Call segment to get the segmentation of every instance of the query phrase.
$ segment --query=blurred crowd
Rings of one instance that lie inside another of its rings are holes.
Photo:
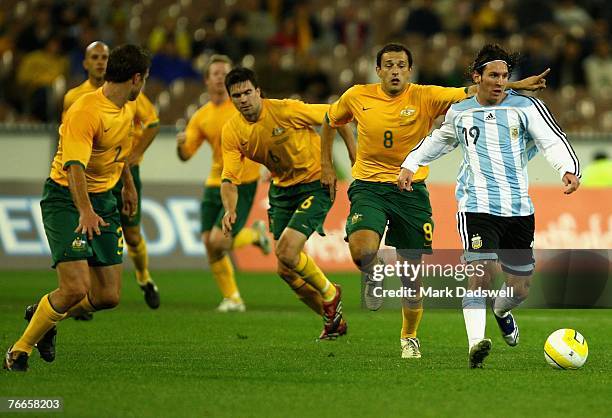
[[[65,91],[83,81],[85,76],[81,63],[85,47],[94,40],[102,40],[112,46],[131,41],[147,46],[154,57],[146,92],[159,109],[162,124],[183,123],[207,98],[201,79],[207,60],[213,53],[227,54],[237,64],[255,69],[267,97],[299,97],[308,102],[329,102],[354,83],[376,82],[375,53],[385,42],[402,41],[412,50],[415,60],[412,76],[414,83],[462,86],[470,83],[466,70],[476,51],[485,43],[495,41],[522,54],[521,64],[513,73],[514,78],[537,74],[549,67],[548,89],[540,95],[550,106],[567,131],[612,131],[612,64],[611,41],[612,3],[607,0],[437,0],[338,0],[330,2],[326,0],[138,0],[129,2],[118,0],[3,0],[0,12],[0,121],[57,121],[58,106]]]

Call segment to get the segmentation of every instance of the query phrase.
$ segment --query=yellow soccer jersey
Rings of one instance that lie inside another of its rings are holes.
[[[60,138],[57,152],[52,163],[50,177],[60,185],[68,186],[67,167],[72,164],[81,164],[85,169],[88,193],[95,193],[104,192],[115,186],[121,175],[125,159],[131,150],[131,131],[133,115],[124,105],[121,109],[103,95],[101,88],[94,92],[83,96],[76,101],[66,113],[65,119],[59,129]]]
[[[64,97],[63,105],[62,120],[64,119],[66,112],[75,101],[79,98],[86,94],[93,92],[99,88],[95,86],[88,80],[87,80],[75,88],[69,90]]]
[[[236,184],[240,184],[240,173],[245,157],[261,163],[270,170],[274,184],[281,187],[286,187],[301,183],[307,183],[320,179],[321,169],[320,155],[321,143],[320,136],[313,130],[312,125],[320,125],[323,121],[329,105],[321,104],[306,104],[297,100],[286,100],[263,99],[261,115],[255,123],[248,122],[241,114],[235,115],[223,128],[222,138],[224,167],[222,177]]]
[[[211,170],[206,181],[206,186],[217,187],[221,185],[221,176],[223,169],[223,160],[221,142],[221,137],[222,129],[226,122],[238,113],[231,101],[229,99],[219,105],[209,102],[203,106],[193,115],[188,124],[185,131],[186,139],[183,149],[187,156],[191,157],[197,150],[205,140],[210,144],[212,151],[212,165]],[[260,165],[247,159],[244,163],[239,179],[241,183],[249,183],[258,180],[260,173]]]
[[[375,182],[396,182],[400,167],[407,154],[412,150],[421,139],[428,135],[435,119],[446,112],[450,105],[467,97],[464,89],[410,84],[400,96],[392,98],[383,92],[380,84],[354,85],[331,105],[328,114],[330,125],[334,127],[356,120],[358,127],[358,140],[356,161],[352,170],[352,176],[356,179]],[[414,177],[414,181],[422,181],[428,176],[429,167],[420,167]]]
[[[136,146],[142,138],[143,133],[145,129],[159,125],[159,118],[154,106],[142,91],[137,97],[135,101],[129,101],[126,105],[131,112],[133,112],[134,126],[132,137],[133,144],[132,147]],[[137,164],[142,162],[142,155]]]

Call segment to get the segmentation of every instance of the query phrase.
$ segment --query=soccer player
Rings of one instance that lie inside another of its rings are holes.
[[[309,236],[316,231],[323,235],[322,227],[326,216],[332,204],[328,190],[321,187],[320,138],[311,126],[322,124],[328,105],[307,104],[296,100],[263,99],[254,73],[250,69],[238,68],[231,71],[225,79],[225,86],[233,103],[239,112],[226,123],[222,132],[223,166],[221,194],[225,212],[223,219],[223,229],[226,234],[232,232],[238,220],[237,209],[240,198],[238,191],[245,160],[249,159],[261,163],[271,171],[272,179],[269,194],[269,226],[275,241],[275,252],[278,262],[278,273],[289,285],[301,300],[324,319],[324,327],[319,339],[333,339],[347,333],[347,325],[342,316],[341,287],[330,282],[311,257],[302,251]],[[348,146],[354,141],[351,129],[347,127],[339,131]]]
[[[474,274],[468,281],[469,290],[489,289],[497,266],[493,261],[498,260],[505,275],[505,283],[502,288],[507,294],[495,298],[493,306],[494,316],[507,344],[514,347],[519,341],[519,329],[511,311],[527,297],[535,264],[533,256],[534,228],[534,208],[528,193],[527,162],[538,149],[559,174],[566,194],[575,192],[579,185],[580,169],[579,162],[566,136],[542,101],[535,98],[521,95],[511,90],[505,91],[510,73],[515,65],[516,58],[497,45],[488,44],[480,50],[471,68],[472,78],[478,87],[476,96],[451,106],[442,126],[418,144],[405,160],[397,180],[399,189],[414,192],[414,180],[421,169],[436,159],[460,146],[464,154],[457,181],[456,196],[458,203],[458,229],[463,243],[465,260],[480,265],[482,274]],[[486,311],[486,297],[464,296],[463,310],[468,339],[469,368],[481,368],[491,348],[491,340],[485,338]]]
[[[120,177],[124,180],[122,212],[134,215],[137,209],[137,193],[127,162],[131,147],[130,132],[134,115],[125,105],[136,99],[145,83],[150,65],[150,56],[136,45],[125,45],[115,49],[110,53],[105,77],[106,81],[102,88],[77,100],[66,113],[59,130],[60,138],[57,152],[52,163],[50,176],[45,182],[41,204],[42,217],[58,278],[58,288],[42,297],[23,335],[8,349],[3,364],[4,368],[13,371],[27,371],[28,359],[35,345],[44,360],[49,362],[55,360],[55,325],[64,318],[87,312],[113,308],[119,303],[121,284],[123,245],[123,237],[118,206],[112,190]]]
[[[142,187],[139,166],[142,161],[144,153],[159,131],[159,118],[153,105],[142,91],[135,101],[128,102],[126,106],[133,113],[134,127],[132,138],[133,143],[128,162],[138,192],[138,210],[133,216],[121,214],[121,222],[128,253],[135,267],[135,273],[137,281],[144,294],[145,301],[150,308],[157,309],[160,304],[159,291],[148,270],[148,255],[145,241],[142,236],[140,227],[141,215],[141,193]],[[86,94],[93,92],[102,86],[107,65],[109,50],[105,43],[97,41],[90,44],[86,49],[83,65],[88,75],[88,79],[80,85],[68,91],[64,98],[63,115],[76,100]],[[122,184],[120,180],[112,191],[118,202],[118,207],[122,206],[121,196]],[[91,314],[85,314],[74,318],[87,320],[92,319]]]
[[[436,118],[444,114],[450,105],[475,93],[477,87],[463,88],[448,88],[408,83],[413,61],[410,51],[402,44],[387,44],[376,55],[376,69],[381,83],[353,86],[331,105],[322,129],[322,185],[329,187],[333,199],[336,177],[331,157],[333,128],[353,120],[357,120],[358,130],[357,160],[351,172],[355,180],[349,188],[350,210],[346,225],[349,247],[353,261],[365,276],[365,301],[368,308],[378,310],[383,300],[374,296],[375,286],[381,286],[370,279],[373,266],[380,262],[376,254],[387,225],[386,244],[396,248],[400,257],[414,263],[419,263],[422,254],[431,252],[433,236],[433,224],[428,192],[425,183],[429,167],[421,167],[414,176],[413,193],[401,193],[396,186],[397,175],[403,158],[430,130]],[[402,358],[421,358],[420,343],[416,335],[423,311],[421,297],[402,299],[402,326],[400,342]],[[546,73],[514,83],[514,87],[533,90],[544,86]],[[420,279],[412,284],[420,286]]]
[[[221,229],[221,220],[224,213],[220,190],[223,161],[221,146],[221,133],[224,123],[238,113],[230,100],[224,83],[225,77],[231,69],[231,59],[222,55],[212,55],[204,77],[210,101],[196,112],[188,123],[185,131],[177,134],[177,151],[179,158],[183,161],[189,160],[205,140],[210,144],[212,151],[212,167],[206,182],[201,207],[201,226],[202,240],[207,252],[210,268],[223,297],[222,301],[216,310],[220,312],[244,312],[245,305],[240,295],[231,261],[227,251],[249,245],[259,246],[264,254],[269,254],[271,246],[263,221],[258,220],[250,227],[244,227],[253,203],[260,174],[260,165],[247,159],[244,164],[240,177],[241,184],[237,187],[240,198],[237,210],[237,219],[230,237],[226,236]]]

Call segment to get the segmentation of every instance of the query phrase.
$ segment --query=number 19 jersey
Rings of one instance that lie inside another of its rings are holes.
[[[366,85],[355,85],[345,92],[329,109],[328,118],[331,126],[336,127],[354,120],[357,122],[358,134],[357,156],[351,175],[356,179],[373,182],[395,183],[404,158],[431,129],[435,119],[445,113],[452,104],[467,97],[464,88],[451,88],[410,84],[406,88],[400,95],[393,97],[387,95],[379,84],[368,84]],[[414,181],[423,181],[427,176],[429,171],[428,167],[421,167],[415,175]]]

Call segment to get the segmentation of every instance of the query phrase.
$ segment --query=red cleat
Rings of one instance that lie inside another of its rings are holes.
[[[341,290],[341,286],[337,284],[334,284],[336,291],[336,295],[332,301],[323,303],[323,307],[324,313],[323,312],[324,327],[318,340],[332,340],[347,333],[347,322],[343,319],[342,312]]]

